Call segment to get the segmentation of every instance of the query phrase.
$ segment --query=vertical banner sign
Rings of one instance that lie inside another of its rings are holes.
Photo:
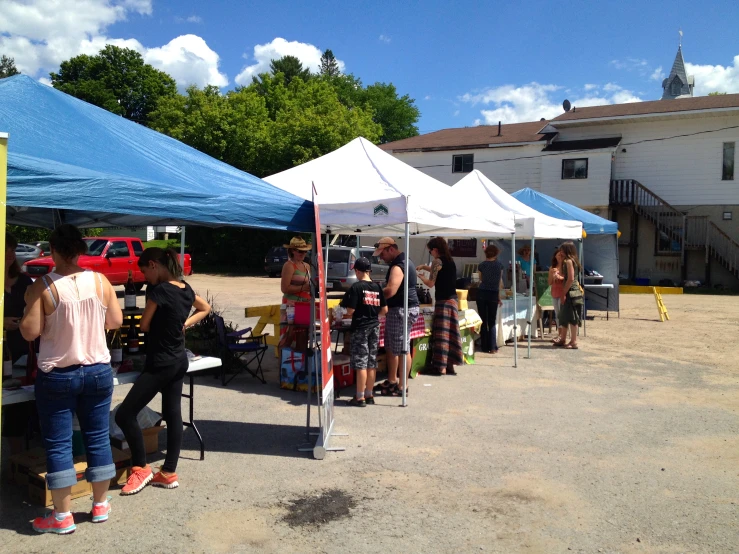
[[[0,234],[0,251],[5,252],[5,240],[7,184],[7,151],[8,137],[7,133],[0,132],[0,200],[1,204],[0,209],[0,223],[2,231]],[[6,346],[3,342],[0,348],[0,359],[3,359],[3,352]],[[3,325],[4,321],[0,318],[0,339],[3,335]],[[5,271],[0,276],[0,282],[4,288],[4,279]],[[3,304],[4,296],[0,301],[0,308],[4,308]],[[0,407],[3,402],[0,395]],[[3,424],[0,419],[0,426]]]
[[[334,384],[331,354],[331,337],[328,317],[322,242],[318,200],[316,190],[314,185],[312,199],[314,204],[315,222],[315,241],[314,250],[316,254],[317,276],[319,295],[319,309],[316,313],[320,319],[320,365],[321,369],[320,382],[320,399],[321,421],[322,427],[319,431],[319,435],[314,448],[314,459],[324,459],[334,424]]]

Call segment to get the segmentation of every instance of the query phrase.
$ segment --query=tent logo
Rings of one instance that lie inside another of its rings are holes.
[[[389,215],[389,211],[387,207],[383,204],[379,204],[373,208],[373,212],[375,217],[385,217]]]

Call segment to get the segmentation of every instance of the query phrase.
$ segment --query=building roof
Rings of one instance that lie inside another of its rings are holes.
[[[611,138],[602,138],[568,141],[555,141],[545,147],[542,151],[548,152],[578,150],[589,150],[615,147],[620,143],[621,139],[620,137],[613,137]]]
[[[457,150],[479,148],[487,148],[502,145],[531,143],[540,141],[544,138],[539,133],[542,127],[546,125],[546,121],[531,122],[500,125],[501,133],[498,137],[498,125],[484,125],[472,127],[446,129],[380,145],[383,150],[397,152],[412,151]]]
[[[696,111],[723,109],[734,109],[739,110],[739,94],[728,94],[724,95],[695,97],[608,105],[579,108],[577,107],[562,114],[551,121],[555,125],[559,122],[566,122],[593,119],[608,119],[635,116],[682,113]]]

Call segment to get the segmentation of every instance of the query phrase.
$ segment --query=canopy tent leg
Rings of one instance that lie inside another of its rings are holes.
[[[181,228],[181,238],[180,236],[181,241],[180,250],[180,262],[184,273],[185,261],[185,247],[186,229],[184,225]]]
[[[402,407],[407,407],[407,379],[408,371],[407,364],[408,342],[408,300],[409,288],[408,269],[410,261],[409,255],[410,251],[410,246],[409,223],[405,222],[405,244],[406,266],[406,271],[403,282],[404,296],[404,317],[403,338],[402,361],[402,376],[401,380],[402,388]]]
[[[535,239],[532,235],[531,242],[531,251],[530,270],[529,275],[530,279],[529,288],[529,298],[528,323],[527,359],[531,359],[531,351],[532,333],[536,333],[536,326],[534,320],[534,304],[533,300],[534,274],[535,259],[534,255]]]
[[[579,251],[580,269],[579,282],[584,291],[584,243],[583,239],[580,239],[579,244]],[[587,336],[586,333],[586,315],[585,298],[583,293],[582,320],[583,336]]]
[[[513,233],[511,238],[512,244],[512,250],[511,254],[512,260],[512,274],[511,278],[512,282],[513,302],[513,319],[514,341],[514,368],[517,368],[518,352],[517,318],[517,300],[516,296],[517,292],[516,281],[516,273],[515,258],[516,246],[515,233]]]

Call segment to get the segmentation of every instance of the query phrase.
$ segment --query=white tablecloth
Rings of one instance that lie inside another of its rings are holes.
[[[499,347],[505,344],[506,340],[514,339],[514,320],[513,299],[503,299],[503,305],[498,307],[496,328],[497,334],[497,342]],[[515,320],[518,326],[517,332],[518,336],[522,336],[526,332],[527,326],[529,306],[529,300],[528,296],[520,296],[516,299],[517,303],[517,310],[515,316]]]
[[[2,390],[2,406],[34,400],[35,397],[33,385],[13,390]],[[222,363],[220,358],[210,357],[205,356],[190,362],[188,370],[188,374],[206,370],[213,368],[220,367]],[[114,376],[114,386],[124,384],[133,383],[139,376],[141,372],[128,372]],[[25,374],[25,370],[19,373]]]

